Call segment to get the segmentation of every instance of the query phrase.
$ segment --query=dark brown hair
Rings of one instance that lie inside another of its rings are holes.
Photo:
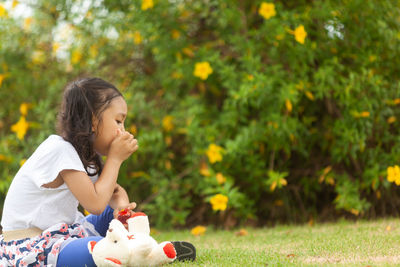
[[[101,158],[95,151],[93,146],[94,136],[92,128],[92,120],[94,116],[101,122],[101,116],[104,111],[110,104],[113,99],[122,95],[115,86],[99,78],[84,78],[72,82],[67,85],[65,89],[61,106],[57,119],[57,133],[67,141],[71,143],[76,150],[89,176],[93,176],[101,173],[103,166]]]

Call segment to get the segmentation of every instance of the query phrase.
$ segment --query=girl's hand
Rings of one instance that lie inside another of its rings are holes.
[[[111,144],[110,149],[108,156],[108,157],[116,160],[121,162],[125,160],[134,152],[138,149],[138,142],[134,137],[133,135],[126,131],[122,132],[119,128],[117,131],[117,135],[116,136]]]
[[[132,210],[135,209],[137,205],[136,204],[135,202],[132,202],[126,205],[120,206],[119,208],[115,209],[114,210],[113,214],[115,219],[119,218],[118,217],[119,212],[125,209],[128,211],[129,215],[134,214],[132,213],[136,213]]]
[[[136,207],[136,203],[134,202],[133,202],[123,207],[125,207],[126,208],[119,209],[115,209],[113,214],[115,219],[118,219],[124,226],[127,230],[129,230],[128,223],[127,225],[127,221],[135,212],[131,210],[134,209]]]

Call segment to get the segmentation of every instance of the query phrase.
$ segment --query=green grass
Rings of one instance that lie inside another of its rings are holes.
[[[237,231],[215,231],[209,228],[203,236],[192,236],[189,231],[177,231],[161,232],[152,236],[158,241],[171,240],[185,240],[194,244],[197,249],[197,260],[193,263],[173,263],[174,266],[288,266],[400,266],[400,225],[398,219],[386,219],[370,222],[354,222],[342,221],[337,223],[308,226],[278,226],[271,228],[254,229],[246,228],[248,234],[244,236],[236,235]]]

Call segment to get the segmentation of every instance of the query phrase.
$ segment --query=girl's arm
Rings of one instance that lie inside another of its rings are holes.
[[[119,170],[122,162],[138,149],[136,138],[135,140],[132,135],[127,132],[118,132],[117,136],[111,144],[107,159],[101,174],[95,183],[92,182],[86,173],[74,170],[63,170],[60,175],[71,191],[80,203],[89,213],[97,215],[101,214],[110,201],[115,189]]]

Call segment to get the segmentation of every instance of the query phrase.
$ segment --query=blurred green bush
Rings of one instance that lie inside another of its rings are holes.
[[[265,2],[261,1],[186,0],[100,1],[38,0],[27,4],[10,1],[0,4],[0,169],[0,192],[2,200],[13,177],[22,163],[48,135],[54,133],[55,118],[64,84],[80,76],[98,76],[113,83],[123,92],[130,110],[126,128],[137,136],[141,148],[122,167],[118,181],[151,217],[152,223],[159,227],[210,224],[229,226],[244,222],[259,224],[282,221],[298,222],[329,219],[344,215],[363,217],[399,214],[398,188],[387,180],[387,167],[396,165],[400,159],[399,111],[400,99],[399,80],[400,18],[398,1],[353,0],[299,1],[290,0]],[[400,181],[400,174],[392,167],[391,181]],[[12,15],[18,10],[24,10],[21,16]]]

